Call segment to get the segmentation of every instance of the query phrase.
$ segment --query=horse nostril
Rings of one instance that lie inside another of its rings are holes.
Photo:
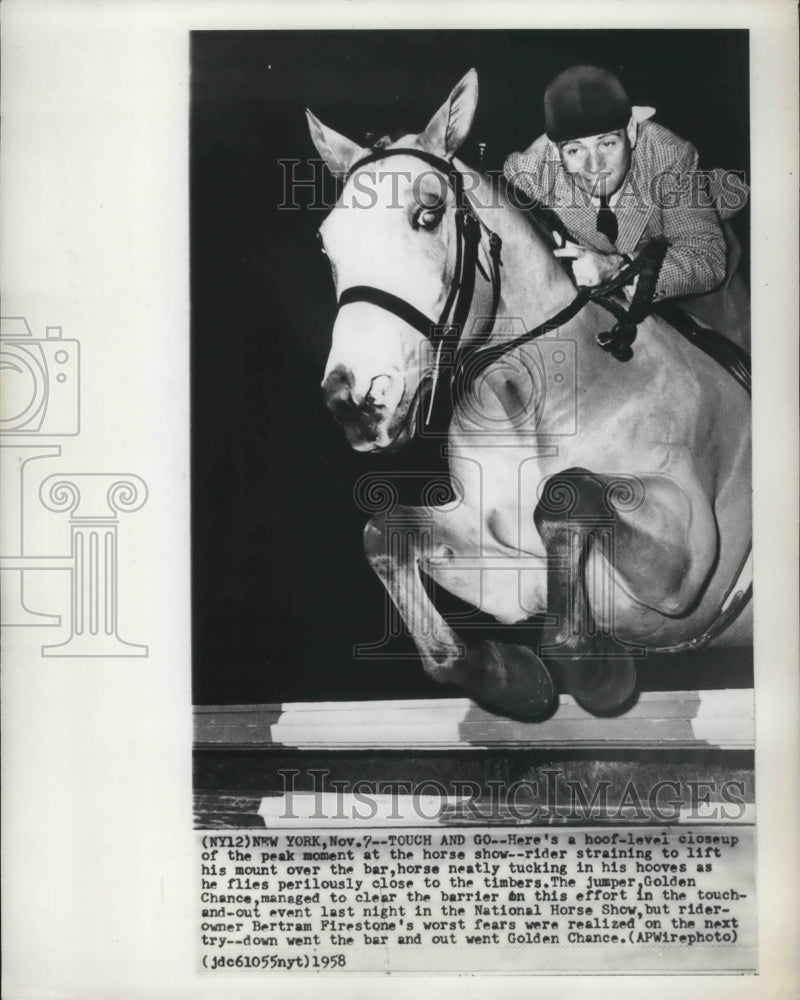
[[[390,376],[383,374],[373,378],[365,399],[377,406],[382,406],[391,387],[392,381]]]
[[[355,418],[358,408],[352,396],[355,380],[351,371],[343,366],[339,365],[330,372],[322,384],[323,399],[326,406],[331,412],[336,420],[343,423]]]
[[[349,398],[355,381],[352,372],[343,366],[339,365],[330,372],[322,383],[323,398],[326,405],[330,406],[338,400]]]

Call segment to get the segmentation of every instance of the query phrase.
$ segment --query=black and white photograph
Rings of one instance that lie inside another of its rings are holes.
[[[5,996],[312,996],[322,987],[347,998],[374,986],[402,997],[422,979],[435,995],[562,995],[575,975],[585,995],[794,996],[797,797],[797,162],[796,11],[787,4],[562,4],[316,5],[121,2],[115,8],[37,0],[37,17],[12,0],[4,34],[4,256],[2,349],[4,807]]]
[[[200,32],[192,36],[193,678],[197,710],[195,786],[200,827],[260,828],[306,792],[324,813],[326,780],[341,792],[336,815],[358,825],[356,790],[402,797],[412,826],[418,795],[440,796],[440,823],[647,827],[649,838],[683,826],[705,847],[751,842],[754,824],[749,246],[749,92],[748,31]],[[742,970],[755,961],[753,844],[708,865],[709,883],[675,876],[707,864],[655,862],[653,850],[600,852],[593,874],[613,872],[603,908],[545,906],[595,919],[530,921],[552,868],[533,863],[516,908],[501,894],[490,909],[514,919],[442,921],[450,949],[479,947],[495,970],[553,962],[607,969],[695,967]],[[673,898],[748,899],[720,920],[646,919],[642,885],[659,887],[654,914]],[[436,920],[403,934],[403,916],[374,939],[427,968]],[[594,946],[623,938],[640,947],[543,957],[535,949],[491,950],[517,943]],[[209,904],[203,912],[210,961],[231,909]],[[680,89],[674,82],[674,51],[686,53]],[[515,855],[499,847],[505,873]],[[641,883],[630,872],[662,875]]]

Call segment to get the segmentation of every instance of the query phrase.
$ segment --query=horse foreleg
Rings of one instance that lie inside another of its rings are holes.
[[[436,552],[443,532],[437,529],[432,510],[402,507],[369,519],[364,532],[365,551],[371,566],[385,587],[410,632],[420,654],[425,672],[437,682],[456,685],[485,707],[506,715],[529,719],[541,717],[550,709],[554,699],[554,688],[548,671],[539,657],[527,647],[487,642],[468,648],[439,614],[427,595],[420,573],[420,565],[427,565]]]
[[[713,519],[700,497],[693,503],[686,491],[670,480],[656,476],[644,479],[596,475],[582,469],[571,469],[550,478],[533,515],[548,554],[548,612],[558,617],[557,635],[540,652],[560,665],[570,692],[591,711],[608,711],[619,707],[630,698],[636,683],[635,649],[619,640],[615,633],[614,587],[618,583],[634,601],[667,616],[685,613],[699,592],[713,563],[715,539]],[[606,576],[590,595],[587,578],[590,565]]]

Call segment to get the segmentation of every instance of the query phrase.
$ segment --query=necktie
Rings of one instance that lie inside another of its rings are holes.
[[[607,195],[600,195],[600,206],[597,217],[597,231],[606,236],[610,243],[615,244],[618,234],[618,220],[613,210],[609,204],[609,199]]]

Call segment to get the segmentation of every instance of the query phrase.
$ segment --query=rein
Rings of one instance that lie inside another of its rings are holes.
[[[580,287],[571,302],[555,315],[512,340],[486,346],[496,320],[501,294],[502,240],[476,214],[464,190],[463,177],[453,161],[420,149],[396,147],[368,153],[351,166],[346,178],[365,165],[395,156],[411,156],[428,164],[444,174],[454,194],[456,206],[456,261],[453,280],[440,316],[436,322],[402,298],[376,286],[358,285],[346,288],[339,297],[337,311],[351,303],[367,302],[395,315],[429,339],[436,349],[428,408],[423,421],[424,431],[446,433],[454,411],[479,374],[507,353],[569,322],[591,301],[599,303],[617,319],[612,329],[596,334],[597,345],[623,363],[631,359],[638,325],[653,311],[653,293],[669,242],[663,235],[651,238],[636,259],[630,262],[610,283],[595,289]],[[654,310],[687,339],[718,362],[750,393],[750,356],[715,331],[700,327],[692,318],[667,304]],[[492,308],[488,323],[477,338],[466,345],[459,344],[472,305],[477,269],[492,285]],[[478,259],[483,229],[488,234],[491,273],[487,276]],[[627,307],[613,295],[638,276],[639,280],[633,298]]]

